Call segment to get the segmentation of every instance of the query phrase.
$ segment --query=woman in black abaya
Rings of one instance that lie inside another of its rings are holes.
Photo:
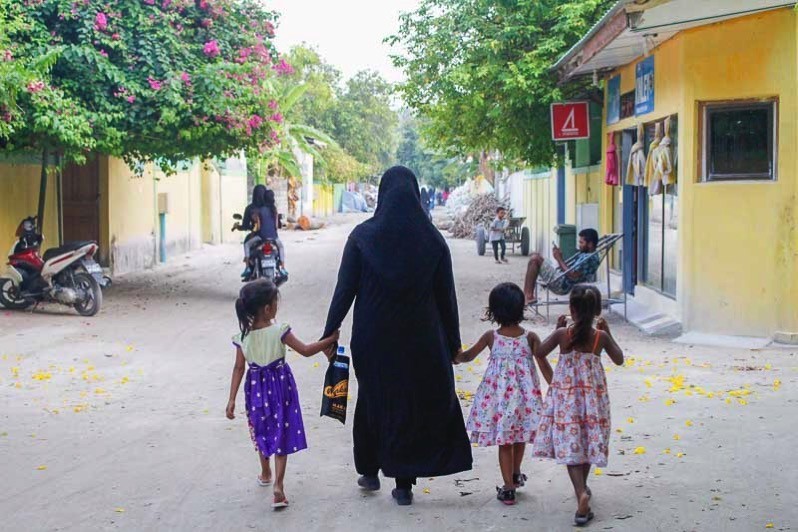
[[[359,390],[354,419],[354,455],[361,488],[379,490],[378,471],[397,480],[393,496],[401,506],[412,503],[412,485],[417,477],[443,476],[472,469],[471,449],[454,385],[452,360],[460,348],[459,321],[450,252],[443,238],[429,220],[422,206],[416,178],[408,168],[394,166],[384,174],[380,184],[377,209],[373,218],[357,227],[350,236],[345,248],[334,297],[330,307],[326,331],[337,330],[355,302],[351,349]]]

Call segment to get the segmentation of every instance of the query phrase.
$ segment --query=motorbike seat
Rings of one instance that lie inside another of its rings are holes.
[[[77,250],[87,245],[95,243],[92,241],[76,241],[74,242],[68,242],[63,245],[59,247],[49,249],[45,252],[42,259],[46,262],[55,257],[62,254]]]

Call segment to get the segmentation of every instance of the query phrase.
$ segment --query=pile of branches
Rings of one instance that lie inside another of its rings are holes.
[[[502,206],[501,202],[497,199],[493,193],[488,193],[475,196],[465,212],[456,216],[450,231],[455,238],[474,238],[476,234],[476,227],[481,224],[487,228],[492,220],[495,218],[498,207]]]

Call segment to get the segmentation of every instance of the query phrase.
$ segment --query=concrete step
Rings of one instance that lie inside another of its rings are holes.
[[[681,323],[666,314],[659,313],[631,299],[627,300],[627,320],[638,328],[647,335],[674,335],[681,334]],[[624,308],[623,304],[617,304],[612,306],[612,311],[622,316],[624,315]]]

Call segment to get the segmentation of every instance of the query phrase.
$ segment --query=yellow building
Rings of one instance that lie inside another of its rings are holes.
[[[232,159],[224,163],[192,162],[180,165],[176,174],[168,176],[148,165],[136,173],[118,158],[98,157],[81,166],[67,165],[60,176],[51,170],[48,180],[43,230],[45,240],[44,249],[58,245],[59,241],[94,240],[100,243],[100,261],[116,275],[153,266],[160,261],[199,247],[203,244],[241,241],[241,233],[230,233],[233,213],[242,211],[247,202],[246,167],[242,160]],[[14,244],[16,227],[22,219],[37,213],[40,183],[40,160],[21,157],[0,162],[0,249],[5,254]]]
[[[798,204],[798,19],[793,2],[770,0],[622,0],[575,46],[554,67],[564,82],[582,76],[603,82],[605,99],[602,126],[603,154],[611,137],[617,146],[621,182],[634,181],[637,174],[626,169],[635,142],[643,143],[645,157],[660,157],[665,150],[652,150],[650,146],[669,118],[672,170],[660,192],[658,178],[617,187],[603,184],[607,161],[602,157],[598,195],[601,233],[624,231],[625,237],[616,267],[623,272],[624,287],[634,300],[678,320],[686,331],[795,340],[798,329],[798,234],[795,223]]]

